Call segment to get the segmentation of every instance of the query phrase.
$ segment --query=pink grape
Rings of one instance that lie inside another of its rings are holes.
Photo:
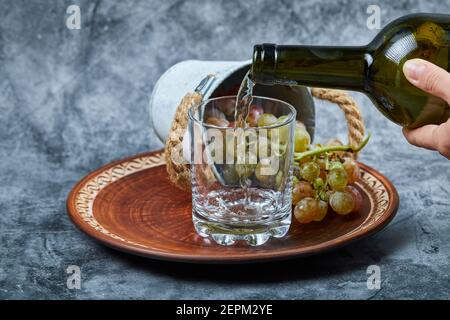
[[[294,205],[296,204],[301,200],[307,197],[313,197],[314,195],[314,191],[310,183],[305,181],[300,181],[294,185],[292,193],[292,202]]]
[[[248,122],[250,126],[254,127],[258,126],[258,121],[260,117],[264,112],[263,108],[260,106],[255,105],[251,105],[247,119]]]
[[[303,224],[307,223],[312,222],[315,217],[316,213],[317,205],[317,201],[311,197],[307,197],[298,202],[294,209],[294,215],[298,222]]]
[[[350,158],[345,158],[343,165],[345,171],[346,171],[348,178],[348,183],[353,183],[359,180],[360,178],[360,170],[358,165],[354,159]]]
[[[316,214],[313,220],[317,222],[319,222],[323,220],[327,214],[328,208],[328,204],[326,201],[320,200],[316,200],[317,202]]]
[[[358,212],[362,208],[363,202],[363,198],[359,190],[353,186],[347,186],[344,191],[352,195],[355,203],[354,207],[352,211],[353,212]]]

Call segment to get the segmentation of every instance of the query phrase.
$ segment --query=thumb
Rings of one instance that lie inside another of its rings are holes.
[[[403,71],[408,81],[417,87],[433,95],[443,99],[450,103],[450,73],[443,69],[425,60],[419,59],[413,59],[406,62],[403,67]]]

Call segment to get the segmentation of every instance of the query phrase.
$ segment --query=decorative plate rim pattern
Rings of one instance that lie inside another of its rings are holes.
[[[197,259],[187,259],[183,256],[161,252],[150,256],[146,250],[158,250],[158,249],[125,239],[109,230],[100,224],[94,216],[93,207],[96,196],[106,187],[123,178],[138,172],[165,164],[164,153],[160,150],[154,152],[144,153],[111,163],[96,170],[78,182],[69,194],[67,201],[67,211],[72,220],[81,230],[103,243],[111,247],[136,254],[159,259],[192,262],[213,262],[201,258]],[[364,164],[360,163],[362,170],[361,180],[356,183],[367,195],[374,213],[370,214],[359,226],[332,240],[337,242],[333,247],[338,247],[347,243],[348,240],[355,240],[368,235],[365,230],[372,229],[370,234],[385,226],[393,217],[398,207],[398,194],[390,182],[384,177],[384,184],[380,179],[380,174]],[[255,260],[271,260],[288,258],[302,253],[290,253],[282,251],[278,256],[268,259],[261,258]],[[327,241],[311,247],[311,254],[325,250],[319,249],[331,241]],[[117,241],[123,242],[123,246],[118,246]],[[392,188],[387,188],[385,183],[391,184]],[[388,210],[392,211],[389,215],[385,214]],[[380,222],[382,218],[386,220]]]
[[[154,155],[146,155],[141,157],[137,157],[125,162],[120,162],[112,167],[100,172],[82,184],[75,198],[75,206],[78,213],[83,220],[94,229],[112,238],[131,244],[147,248],[147,246],[131,241],[125,239],[104,228],[96,219],[93,212],[93,205],[96,197],[102,189],[120,179],[137,172],[165,164],[164,153],[157,153]]]

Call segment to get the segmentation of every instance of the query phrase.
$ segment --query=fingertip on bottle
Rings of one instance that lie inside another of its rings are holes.
[[[413,59],[405,62],[403,66],[403,71],[406,77],[411,83],[415,84],[419,83],[419,82],[421,78],[424,74],[425,70],[426,67],[424,63],[422,63],[420,59]]]

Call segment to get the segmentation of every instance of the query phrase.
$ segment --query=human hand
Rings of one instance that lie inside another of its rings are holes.
[[[417,87],[435,96],[442,98],[450,105],[450,73],[443,69],[427,61],[420,59],[413,59],[408,61],[404,64],[403,71],[408,81]],[[413,130],[403,129],[404,134],[409,143],[424,148],[437,151],[449,160],[450,158],[450,120],[440,125],[427,125]]]

